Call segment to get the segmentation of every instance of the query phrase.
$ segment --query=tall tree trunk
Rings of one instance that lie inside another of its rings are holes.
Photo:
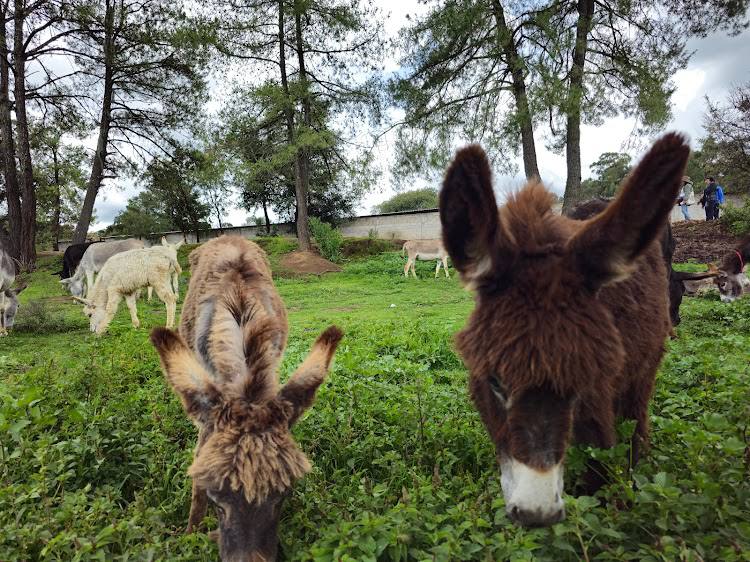
[[[302,247],[302,241],[300,245],[302,250],[310,250],[310,238],[308,216],[308,205],[310,168],[310,156],[308,147],[298,148],[300,180],[297,189],[297,199],[301,202],[298,206],[297,228],[300,241],[305,240],[306,247]],[[304,57],[304,46],[302,34],[301,13],[299,6],[295,6],[295,38],[299,70],[299,77],[303,93],[302,98],[303,120],[306,131],[311,131],[311,107],[308,83]]]
[[[95,153],[93,157],[91,173],[86,188],[86,192],[80,216],[71,243],[83,243],[86,239],[97,195],[102,182],[106,164],[111,115],[111,110],[114,86],[113,71],[115,50],[114,29],[114,21],[115,11],[114,0],[107,0],[105,16],[104,60],[105,66],[104,87],[97,145]]]
[[[59,251],[60,226],[61,204],[61,190],[59,170],[59,164],[57,150],[57,146],[52,146],[54,181],[56,188],[55,197],[53,205],[52,230],[53,238],[53,251]]]
[[[20,259],[22,230],[20,189],[18,182],[12,121],[12,104],[9,93],[10,85],[10,67],[6,27],[7,9],[3,8],[0,14],[2,18],[0,29],[0,88],[0,146],[6,191],[10,237],[8,250],[13,258]]]
[[[295,198],[298,211],[296,221],[299,250],[310,250],[311,248],[308,226],[307,211],[307,194],[304,182],[304,164],[302,151],[297,149],[295,160]],[[278,30],[280,57],[280,68],[282,88],[285,97],[284,108],[287,130],[287,140],[290,146],[294,146],[296,139],[294,124],[294,112],[289,88],[286,68],[285,49],[284,14],[284,0],[278,0],[279,11]]]
[[[271,230],[271,227],[270,220],[267,207],[267,203],[265,199],[263,199],[262,202],[262,206],[264,214],[267,234],[270,234]]]
[[[540,176],[538,168],[533,129],[532,117],[529,105],[525,81],[525,65],[517,50],[512,31],[507,26],[503,7],[500,0],[493,0],[493,10],[498,28],[498,39],[505,55],[511,72],[512,84],[512,90],[516,105],[517,118],[520,130],[522,146],[522,152],[525,174],[528,179]]]
[[[573,52],[568,98],[566,104],[567,121],[566,128],[566,151],[567,177],[563,202],[563,212],[569,209],[580,199],[581,173],[580,131],[581,121],[581,109],[583,94],[583,83],[588,34],[591,28],[594,11],[594,0],[578,0],[577,8],[578,12],[578,18],[576,26],[576,40]]]
[[[21,221],[20,260],[24,267],[30,270],[35,269],[36,259],[35,243],[36,239],[36,197],[30,148],[28,121],[26,108],[25,69],[24,26],[26,13],[24,0],[14,0],[14,88],[18,157],[21,180]]]

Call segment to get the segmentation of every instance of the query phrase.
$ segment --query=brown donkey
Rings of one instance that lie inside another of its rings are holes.
[[[150,338],[159,353],[163,370],[188,415],[200,429],[193,463],[189,470],[193,483],[192,503],[187,531],[191,533],[205,516],[208,496],[216,506],[219,522],[219,543],[222,561],[271,561],[277,558],[277,529],[283,500],[289,493],[293,482],[310,470],[310,463],[294,442],[290,428],[313,402],[316,390],[324,379],[342,334],[336,327],[329,327],[317,340],[307,358],[283,387],[279,388],[277,369],[286,345],[288,331],[286,310],[273,284],[269,263],[265,254],[256,244],[238,237],[221,236],[204,244],[190,254],[191,278],[183,309],[179,334],[166,329],[154,329]]]
[[[570,440],[607,449],[615,444],[615,419],[617,415],[637,421],[632,454],[637,460],[639,444],[648,444],[648,404],[670,326],[667,292],[667,274],[658,241],[677,195],[689,152],[687,142],[678,134],[669,134],[656,143],[626,180],[619,197],[605,211],[586,221],[575,221],[552,212],[553,195],[540,184],[532,181],[498,210],[491,183],[491,173],[486,155],[478,145],[460,150],[446,174],[440,197],[440,212],[445,246],[465,283],[476,290],[476,305],[464,330],[457,335],[457,347],[470,371],[470,394],[495,445],[501,471],[501,483],[509,518],[523,525],[548,525],[563,519],[563,461]],[[585,476],[586,489],[591,493],[605,481],[592,463]]]

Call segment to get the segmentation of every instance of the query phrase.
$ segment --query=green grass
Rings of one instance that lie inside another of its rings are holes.
[[[466,371],[453,351],[452,338],[473,306],[473,299],[454,279],[433,279],[434,264],[418,262],[418,280],[404,278],[401,254],[393,252],[345,264],[343,273],[276,282],[289,310],[290,338],[280,377],[284,380],[304,356],[317,335],[332,322],[345,331],[332,372],[309,413],[296,425],[294,434],[314,465],[313,472],[298,483],[286,503],[280,531],[284,555],[294,560],[750,560],[750,492],[746,430],[749,417],[750,299],[726,306],[715,295],[683,301],[680,338],[669,343],[652,406],[653,446],[630,479],[624,471],[623,446],[611,451],[570,450],[565,482],[573,484],[588,453],[602,458],[614,472],[614,481],[595,498],[566,498],[569,519],[550,529],[523,530],[512,526],[506,518],[492,446],[466,394]],[[105,337],[91,335],[79,307],[64,301],[51,261],[33,275],[23,296],[18,330],[0,344],[0,560],[217,560],[217,547],[202,533],[183,536],[190,502],[189,466],[197,433],[163,380],[156,354],[147,339],[150,328],[165,322],[163,303],[138,301],[142,329],[133,330],[124,304]],[[271,257],[273,263],[288,248],[277,248]],[[44,301],[42,314],[30,302]],[[216,526],[209,516],[203,530]]]

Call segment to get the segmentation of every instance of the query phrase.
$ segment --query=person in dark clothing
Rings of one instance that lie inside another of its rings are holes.
[[[707,177],[705,180],[706,187],[704,189],[703,195],[699,201],[704,208],[706,216],[706,221],[715,220],[718,216],[718,192],[717,185],[713,177]]]

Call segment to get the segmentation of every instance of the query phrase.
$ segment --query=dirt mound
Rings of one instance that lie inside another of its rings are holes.
[[[737,247],[740,238],[727,231],[719,221],[683,221],[672,224],[673,232],[676,242],[676,248],[673,261],[676,263],[685,262],[691,259],[701,263],[720,262],[723,257]]]
[[[306,251],[294,251],[283,256],[280,261],[280,266],[282,275],[302,275],[311,274],[320,275],[325,273],[342,271],[341,267],[331,262],[312,252]]]

